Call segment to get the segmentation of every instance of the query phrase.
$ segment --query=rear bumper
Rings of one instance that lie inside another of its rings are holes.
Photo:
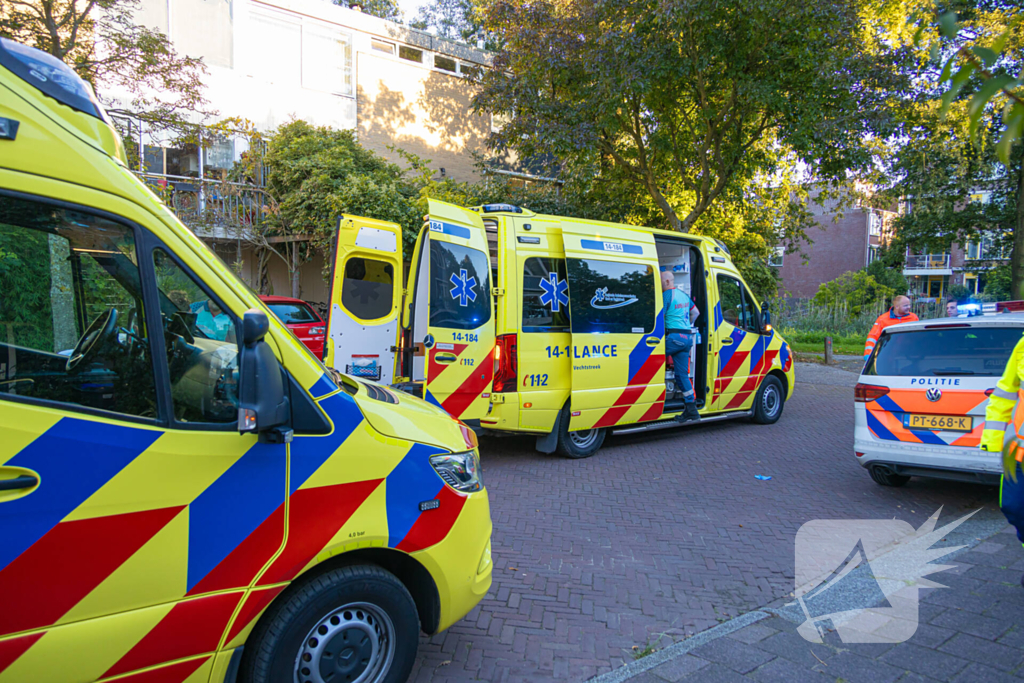
[[[908,476],[920,476],[990,484],[997,483],[1001,476],[1001,455],[976,448],[890,442],[883,442],[871,436],[864,438],[858,434],[854,443],[854,451],[860,455],[855,456],[859,464],[866,469],[874,465],[884,465],[897,474]]]

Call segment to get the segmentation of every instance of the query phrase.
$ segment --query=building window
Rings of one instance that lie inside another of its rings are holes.
[[[303,28],[302,83],[304,88],[343,95],[351,95],[353,90],[352,85],[351,45],[352,40],[350,35],[320,24],[306,24]]]
[[[399,46],[399,58],[419,63],[422,63],[423,59],[423,51],[418,49],[403,45]]]
[[[281,13],[260,9],[253,9],[250,14],[249,47],[250,74],[261,80],[273,83],[286,84],[295,83],[301,76],[302,68],[302,27],[298,18]],[[273,46],[273,50],[266,47]]]
[[[882,218],[880,214],[873,212],[869,212],[868,216],[869,220],[869,233],[873,236],[880,236],[882,231]]]
[[[475,80],[479,80],[482,74],[480,67],[468,64],[462,63],[460,65],[460,72],[462,75]]]
[[[873,263],[878,257],[879,251],[879,247],[873,246],[869,246],[868,257],[868,264]]]
[[[362,320],[375,320],[387,316],[393,308],[394,275],[392,266],[384,261],[359,257],[352,257],[346,262],[342,287],[342,304],[353,317]]]
[[[769,256],[768,263],[769,266],[774,267],[781,268],[784,262],[785,248],[781,246],[774,248],[773,253]]]
[[[452,58],[440,55],[434,55],[434,67],[441,70],[453,73],[457,73],[457,62]]]
[[[966,257],[970,260],[1003,260],[1010,258],[1010,250],[1004,246],[1007,240],[1000,240],[996,234],[984,233],[978,241],[968,242],[966,246]]]
[[[371,39],[371,50],[374,51],[394,56],[395,52],[395,44],[377,39]]]
[[[498,133],[510,122],[511,118],[508,114],[491,114],[491,131],[494,133]]]

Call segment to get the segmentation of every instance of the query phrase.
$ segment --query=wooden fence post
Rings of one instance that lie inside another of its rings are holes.
[[[826,365],[831,365],[833,352],[832,351],[832,344],[833,340],[830,336],[826,336],[824,342],[824,361]]]

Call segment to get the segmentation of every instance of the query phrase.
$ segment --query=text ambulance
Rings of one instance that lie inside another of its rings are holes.
[[[0,682],[116,681],[127,683],[402,681],[414,665],[419,633],[444,630],[478,603],[491,584],[489,503],[479,477],[475,434],[426,402],[329,372],[261,303],[127,168],[123,145],[86,84],[55,58],[0,37],[0,420]]]
[[[774,332],[723,245],[709,238],[630,226],[543,215],[509,205],[488,205],[470,210],[431,199],[427,221],[414,246],[407,288],[403,289],[402,234],[398,225],[349,216],[342,217],[337,241],[328,329],[327,365],[409,390],[466,422],[493,431],[536,433],[538,450],[586,458],[600,447],[609,428],[625,431],[665,426],[685,407],[674,373],[689,371],[704,420],[748,416],[761,423],[775,423],[794,387],[793,361],[787,343]],[[663,298],[659,270],[675,273],[675,284],[691,296],[701,313],[695,324],[698,337],[688,368],[666,368]]]

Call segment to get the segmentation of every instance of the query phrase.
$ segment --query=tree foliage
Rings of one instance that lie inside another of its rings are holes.
[[[403,14],[398,4],[397,0],[334,0],[334,4],[347,8],[354,5],[358,5],[364,13],[384,19],[394,21],[402,21]]]
[[[799,162],[819,179],[845,181],[847,171],[865,166],[871,157],[863,142],[867,134],[877,132],[895,76],[888,53],[863,50],[861,7],[856,1],[811,0],[799,3],[770,0],[754,3],[737,0],[685,0],[669,3],[640,0],[562,3],[545,0],[492,0],[483,8],[487,27],[501,33],[505,42],[476,102],[478,108],[506,115],[511,119],[495,140],[527,157],[551,153],[570,166],[594,168],[646,196],[661,215],[660,225],[692,231],[720,200],[740,201],[751,182],[763,188],[779,184],[777,174]]]
[[[4,0],[0,5],[0,35],[45,51],[69,65],[93,87],[109,113],[127,115],[146,122],[151,129],[178,130],[190,129],[195,113],[210,114],[201,83],[206,70],[202,60],[178,54],[165,34],[135,23],[135,13],[140,9],[140,0]],[[127,108],[115,102],[114,96],[128,99]]]
[[[450,40],[464,42],[475,42],[474,38],[484,37],[482,19],[477,7],[477,3],[472,0],[434,0],[421,6],[416,17],[410,24],[415,28],[431,31],[437,36]],[[494,48],[489,43],[487,48]]]
[[[828,307],[835,307],[845,305],[850,316],[854,317],[860,314],[862,309],[883,300],[891,299],[896,293],[893,289],[880,284],[864,270],[845,273],[832,281],[821,284],[814,298],[815,303]]]

